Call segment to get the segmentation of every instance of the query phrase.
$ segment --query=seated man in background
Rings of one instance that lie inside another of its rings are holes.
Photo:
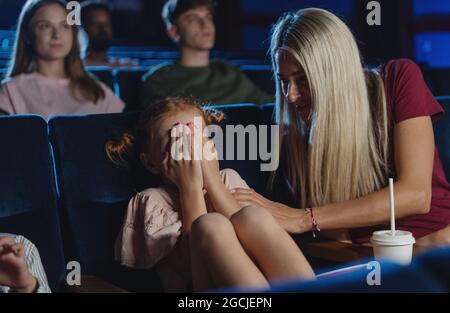
[[[51,293],[37,248],[32,243],[22,236],[16,236],[12,235],[0,234],[0,293]]]
[[[237,68],[221,61],[210,61],[210,53],[215,43],[215,26],[213,21],[214,9],[214,2],[210,0],[169,0],[165,5],[162,12],[162,17],[166,25],[169,37],[180,46],[181,59],[174,64],[158,66],[144,76],[144,83],[141,95],[141,106],[145,106],[155,100],[170,96],[190,96],[215,105],[241,103],[252,103],[261,104],[273,102],[273,97],[267,94],[255,85]]]
[[[108,4],[101,1],[88,1],[83,3],[81,11],[81,22],[88,39],[86,54],[84,61],[86,66],[106,66],[114,68],[119,67],[135,67],[139,64],[127,58],[116,58],[108,57],[107,53],[113,41],[113,31],[111,14],[111,10]]]

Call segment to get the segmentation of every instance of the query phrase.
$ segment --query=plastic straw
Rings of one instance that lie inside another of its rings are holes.
[[[392,178],[389,178],[389,182],[390,202],[390,221],[391,231],[391,235],[394,236],[396,235],[395,224],[395,215],[394,196],[394,182]]]

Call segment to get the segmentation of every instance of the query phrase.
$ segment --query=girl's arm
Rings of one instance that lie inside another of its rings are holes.
[[[229,218],[241,209],[241,207],[228,188],[224,184],[221,179],[220,175],[217,175],[217,178],[206,187],[208,192],[208,197],[216,212],[220,213],[226,217]]]
[[[180,125],[173,128],[171,132],[171,138],[170,142],[171,152],[167,153],[163,162],[163,166],[165,174],[177,187],[179,194],[181,208],[182,222],[182,229],[183,233],[189,233],[193,222],[199,217],[207,212],[203,191],[203,183],[202,170],[200,160],[195,160],[194,153],[193,139],[190,130],[186,126]],[[176,153],[182,153],[179,155],[171,155]]]
[[[179,190],[180,197],[181,211],[182,219],[181,217],[183,228],[182,226],[183,233],[190,232],[192,224],[197,218],[207,213],[205,201],[203,193],[202,188],[198,188],[194,187],[189,187]]]
[[[220,213],[226,217],[229,218],[235,213],[239,211],[241,207],[230,191],[224,184],[220,175],[219,169],[219,165],[215,148],[212,139],[206,143],[212,150],[211,157],[207,157],[203,156],[202,161],[203,180],[205,189],[208,191],[207,195],[216,212]]]
[[[432,173],[435,147],[431,118],[427,116],[406,120],[396,125],[394,129],[394,150],[397,179],[395,183],[395,198],[396,218],[399,219],[419,214],[429,213],[431,200]],[[389,191],[387,187],[378,191],[360,198],[313,208],[313,213],[318,225],[321,230],[331,230],[364,227],[387,223],[390,217],[389,204]],[[303,210],[293,209],[279,203],[275,203],[266,199],[261,196],[251,192],[239,189],[235,194],[241,205],[247,203],[255,203],[268,209],[285,229],[292,233],[303,233],[312,229],[311,216]]]

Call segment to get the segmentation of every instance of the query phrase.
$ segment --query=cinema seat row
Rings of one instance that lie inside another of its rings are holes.
[[[101,81],[112,89],[118,97],[119,97],[127,104],[126,108],[126,112],[132,112],[138,110],[139,96],[143,77],[149,70],[153,66],[160,64],[162,62],[167,63],[167,60],[160,60],[155,64],[151,64],[147,67],[125,68],[121,68],[113,70],[111,68],[100,66],[88,67],[87,69],[93,76]],[[270,67],[265,65],[250,64],[246,63],[240,67],[246,75],[258,86],[270,94],[275,94],[275,90]],[[6,68],[0,69],[0,82],[5,75],[6,73]]]
[[[139,96],[143,78],[145,74],[149,71],[149,67],[125,68],[112,70],[104,67],[89,67],[88,71],[115,91],[115,94],[122,99],[127,104],[126,111],[131,112],[138,109],[137,105],[139,102]],[[275,90],[270,67],[266,65],[251,65],[247,64],[241,66],[242,71],[258,86],[270,94],[275,94]]]
[[[113,70],[107,67],[98,66],[88,67],[87,70],[97,78],[108,86],[120,97],[127,103],[126,111],[136,111],[143,77],[152,67],[167,63],[173,62],[173,60],[167,59],[150,59],[140,63],[141,67],[131,68],[122,68]],[[271,67],[258,60],[235,60],[230,62],[237,66],[258,86],[270,94],[275,94],[275,88],[272,76]],[[440,97],[450,95],[450,68],[434,68],[423,70],[424,79],[433,94]],[[6,70],[6,64],[0,63],[0,80],[5,76]]]
[[[148,175],[137,161],[127,168],[119,168],[107,160],[104,150],[104,143],[116,134],[131,127],[136,119],[137,113],[80,116],[60,116],[50,119],[48,123],[38,115],[0,117],[0,141],[3,145],[0,161],[3,165],[0,171],[0,231],[21,234],[32,240],[39,249],[51,288],[55,291],[61,290],[65,280],[67,261],[78,261],[81,266],[81,274],[96,277],[130,291],[161,291],[161,286],[155,272],[151,270],[140,271],[124,268],[113,260],[114,245],[128,201],[137,191],[160,184],[156,177]],[[260,106],[249,104],[222,106],[227,118],[220,128],[225,129],[227,125],[271,125],[273,105]],[[268,174],[260,171],[262,159],[252,160],[231,160],[221,161],[221,168],[234,168],[257,191],[271,197],[278,197],[266,189]],[[450,119],[447,115],[435,125],[437,143],[448,174],[450,167]],[[440,99],[445,109],[450,111],[450,99]],[[237,140],[233,144],[236,149]]]

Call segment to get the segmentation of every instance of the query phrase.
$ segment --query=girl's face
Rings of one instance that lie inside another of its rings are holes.
[[[194,117],[200,118],[202,124],[200,129],[195,129],[196,132],[199,131],[203,134],[203,130],[206,126],[201,113],[194,109],[188,109],[169,114],[160,119],[154,129],[157,129],[154,139],[154,144],[146,149],[148,162],[143,161],[147,169],[156,174],[158,174],[162,168],[164,159],[167,153],[170,153],[171,149],[170,145],[171,131],[177,124],[187,125],[194,132]]]
[[[303,70],[293,56],[289,52],[281,51],[277,57],[278,71],[277,75],[280,80],[282,89],[282,93],[289,105],[295,106],[295,107],[303,121],[308,124],[310,123],[311,103],[311,95],[307,78]]]
[[[32,37],[32,43],[35,51],[39,59],[40,58],[49,61],[64,59],[71,51],[74,39],[72,26],[67,24],[67,11],[57,4],[51,4],[40,8],[34,15],[30,22],[30,30]]]

